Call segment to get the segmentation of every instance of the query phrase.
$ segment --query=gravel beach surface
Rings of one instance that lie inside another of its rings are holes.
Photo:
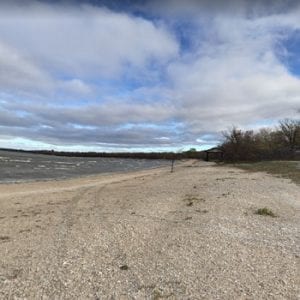
[[[218,167],[210,163],[190,161],[176,166],[174,174],[167,168],[102,176],[93,176],[72,180],[0,185],[0,299],[300,299],[300,187],[286,179],[278,178],[262,173],[250,173],[234,168]],[[266,207],[271,209],[276,217],[255,214],[256,209]]]

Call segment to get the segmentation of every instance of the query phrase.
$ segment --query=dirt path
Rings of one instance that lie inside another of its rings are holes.
[[[165,168],[128,174],[103,176],[57,182],[49,182],[0,186],[0,298],[55,299],[300,299],[300,267],[299,263],[300,245],[300,187],[288,181],[260,173],[248,173],[235,169],[216,167],[199,161],[176,167],[175,174]],[[277,214],[276,218],[260,216],[253,213],[255,209],[268,206]]]

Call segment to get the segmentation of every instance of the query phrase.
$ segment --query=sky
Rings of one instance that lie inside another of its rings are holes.
[[[46,149],[82,151],[179,151],[193,147],[200,150],[214,146],[222,141],[222,132],[235,126],[245,129],[274,126],[283,118],[300,119],[300,1],[279,0],[225,1],[177,0],[69,1],[0,1],[0,148]]]

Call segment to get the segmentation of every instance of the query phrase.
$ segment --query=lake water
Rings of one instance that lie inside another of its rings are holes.
[[[134,159],[112,158],[92,158],[70,157],[63,157],[48,155],[44,155],[24,153],[5,151],[0,151],[0,183],[17,182],[41,180],[62,179],[96,174],[118,172],[124,172],[154,168],[162,166],[170,165],[170,161],[162,160]]]

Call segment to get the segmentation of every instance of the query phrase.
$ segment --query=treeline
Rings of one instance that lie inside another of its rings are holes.
[[[124,152],[76,152],[57,151],[51,150],[30,150],[32,151],[9,149],[0,149],[1,150],[18,152],[35,154],[52,155],[56,156],[73,157],[93,157],[120,158],[144,159],[159,159],[174,160],[183,159],[198,158],[202,158],[203,156],[202,152],[195,151],[194,149],[178,153],[172,152]]]
[[[279,123],[279,125],[274,129],[262,129],[257,132],[251,130],[243,131],[237,128],[233,128],[232,130],[223,133],[224,141],[220,147],[224,153],[224,160],[229,161],[248,161],[271,160],[277,159],[286,160],[291,159],[300,160],[300,120],[285,119]]]
[[[144,159],[159,159],[174,160],[196,158],[202,158],[202,152],[192,151],[187,151],[178,153],[172,152],[114,152],[111,153],[107,152],[74,152],[52,151],[42,150],[40,151],[31,151],[32,153],[41,154],[53,155],[57,156],[80,157],[92,157],[121,158]]]

